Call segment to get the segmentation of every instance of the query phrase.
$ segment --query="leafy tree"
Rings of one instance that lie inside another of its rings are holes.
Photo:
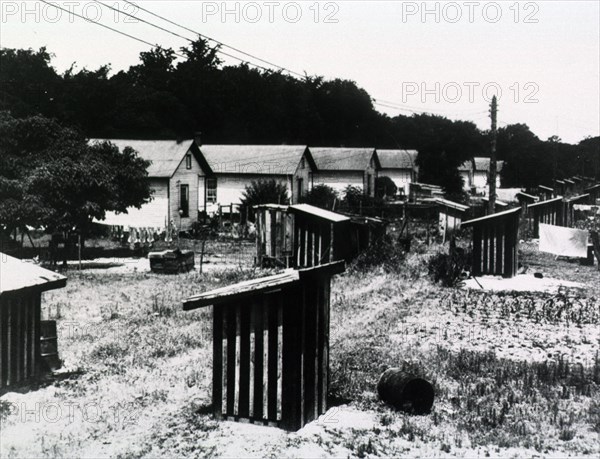
[[[103,220],[107,211],[126,212],[129,207],[139,207],[150,200],[150,190],[146,176],[149,163],[141,158],[130,147],[121,152],[114,144],[106,142],[89,145],[80,134],[53,121],[39,116],[16,120],[4,112],[0,117],[0,156],[3,166],[0,170],[0,228],[9,234],[15,227],[23,230],[26,226],[43,227],[50,232],[61,232],[66,236],[77,231],[84,239],[93,219]]]
[[[219,57],[219,49],[200,38],[180,51],[186,58],[176,62],[173,49],[159,47],[140,53],[139,61],[126,70],[111,75],[108,64],[94,70],[72,68],[60,76],[51,65],[52,55],[44,48],[33,50],[0,49],[0,109],[8,110],[16,117],[26,117],[39,114],[79,128],[85,136],[97,138],[188,138],[201,129],[207,143],[296,144],[415,149],[419,151],[420,180],[443,186],[447,193],[459,193],[462,184],[456,167],[474,156],[489,156],[489,132],[482,132],[472,123],[427,114],[399,115],[392,118],[375,110],[371,96],[353,81],[341,79],[328,80],[320,76],[296,78],[281,73],[254,68],[246,64],[224,66]],[[600,176],[600,163],[597,139],[586,139],[578,145],[566,144],[557,138],[541,141],[523,123],[500,128],[498,134],[498,158],[505,161],[501,182],[506,186],[536,186],[541,183],[551,184],[553,179],[578,174]]]
[[[302,202],[318,207],[329,210],[332,210],[335,203],[338,197],[336,191],[332,188],[324,184],[320,184],[315,186],[308,192],[307,192],[302,201]]]
[[[377,177],[375,184],[375,191],[376,197],[380,198],[384,198],[388,196],[395,196],[398,189],[396,185],[390,177],[386,176]]]
[[[245,210],[244,214],[253,216],[252,207],[260,204],[280,204],[284,205],[289,203],[288,190],[286,185],[273,179],[265,180],[251,181],[250,185],[247,185],[242,195],[241,206]]]
[[[62,81],[60,77],[50,63],[52,55],[43,47],[36,51],[30,49],[24,50],[0,48],[0,110],[9,110],[16,116],[21,117],[43,113],[52,116],[60,115],[57,104],[58,97]]]

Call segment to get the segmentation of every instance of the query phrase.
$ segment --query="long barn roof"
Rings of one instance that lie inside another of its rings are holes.
[[[415,150],[387,149],[377,149],[377,153],[382,169],[414,169],[417,167],[416,162],[418,152]]]
[[[297,169],[303,155],[308,148],[304,145],[203,145],[199,147],[202,155],[206,160],[211,171],[215,173],[256,174],[279,175],[293,175]]]
[[[109,141],[115,145],[121,150],[128,146],[136,150],[140,157],[151,162],[148,168],[148,177],[163,178],[170,178],[174,173],[186,154],[193,144],[193,140],[174,141],[170,140],[135,140],[113,139],[90,139],[90,142],[100,142],[105,140]]]
[[[310,152],[318,170],[327,171],[341,170],[339,171],[365,171],[369,166],[372,158],[377,156],[374,148],[346,148],[324,147],[310,147]]]

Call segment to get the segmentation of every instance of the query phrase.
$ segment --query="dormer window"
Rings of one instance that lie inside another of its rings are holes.
[[[300,169],[305,169],[305,159],[306,158],[302,157],[300,163]]]
[[[191,154],[187,154],[186,157],[186,169],[190,170],[191,168],[192,170],[192,159]]]

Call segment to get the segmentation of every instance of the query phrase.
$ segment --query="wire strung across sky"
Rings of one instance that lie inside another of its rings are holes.
[[[279,71],[305,79],[307,76],[252,54],[213,38],[180,24],[128,0],[122,0],[126,3],[159,19],[196,35],[201,38],[219,45],[215,51],[220,54],[268,72],[272,72],[273,70],[251,61],[251,59],[261,62],[275,68]],[[385,108],[417,114],[428,113],[450,116],[463,116],[476,115],[487,112],[480,111],[449,114],[447,111],[432,109],[425,109],[376,98],[372,98],[373,104]],[[161,46],[97,21],[88,18],[84,16],[45,0],[39,0],[44,3],[66,12],[72,15],[93,23],[131,39],[152,47]],[[183,40],[193,43],[192,39],[135,15],[114,7],[98,0],[92,0],[104,7],[153,27]],[[226,48],[250,58],[244,59],[224,51],[219,48]],[[174,51],[173,54],[184,59],[188,57],[184,55]]]
[[[213,42],[222,47],[227,48],[253,59],[254,59],[263,63],[279,69],[292,75],[295,75],[301,78],[305,78],[306,76],[282,66],[278,65],[254,55],[210,37],[166,18],[143,7],[130,1],[124,0],[124,2],[133,6],[151,15],[171,24],[181,28],[187,31],[195,34],[202,38]],[[222,54],[227,55],[221,51]],[[239,58],[235,58],[240,60]]]

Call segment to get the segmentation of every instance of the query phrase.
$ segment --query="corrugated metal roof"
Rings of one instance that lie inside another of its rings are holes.
[[[290,175],[294,174],[307,147],[300,145],[201,145],[200,150],[212,171],[216,173],[255,174],[280,175]]]
[[[418,153],[416,150],[404,150],[382,149],[384,150],[377,149],[377,153],[382,169],[413,169],[417,168],[416,160]]]
[[[315,162],[317,169],[322,171],[331,170],[358,171],[363,171],[368,168],[375,151],[373,148],[339,148],[311,147],[310,152]]]
[[[66,277],[49,270],[40,267],[30,262],[26,262],[0,252],[0,295],[32,287],[38,287],[43,291],[62,287],[66,285]]]
[[[152,162],[148,169],[148,177],[167,178],[171,177],[181,162],[184,156],[193,144],[193,140],[184,140],[180,142],[168,140],[141,140],[107,139],[90,139],[90,142],[95,142],[107,140],[114,144],[121,150],[128,146],[136,150],[141,158]]]

